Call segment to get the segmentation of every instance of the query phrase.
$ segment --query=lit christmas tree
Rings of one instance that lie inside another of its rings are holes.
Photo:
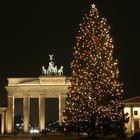
[[[122,101],[122,95],[123,93],[122,84],[119,83],[119,71],[117,66],[118,62],[116,59],[113,59],[113,46],[112,39],[109,34],[110,28],[107,24],[105,18],[100,18],[97,10],[94,4],[88,14],[85,15],[81,24],[80,25],[80,29],[76,38],[77,39],[76,46],[73,54],[74,58],[71,64],[72,71],[71,84],[66,100],[66,107],[64,113],[64,123],[68,130],[71,131],[73,130],[79,132],[87,132],[88,134],[92,133],[97,134],[120,133],[124,133],[124,126],[125,122],[123,110],[124,104]]]

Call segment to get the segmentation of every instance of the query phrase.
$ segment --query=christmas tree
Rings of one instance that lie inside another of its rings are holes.
[[[70,79],[71,83],[67,96],[66,101],[66,107],[64,113],[64,123],[68,130],[71,131],[73,130],[79,132],[87,132],[88,134],[92,133],[97,134],[124,133],[124,121],[125,121],[123,112],[124,104],[122,101],[122,95],[123,93],[122,84],[120,84],[119,79],[118,61],[113,58],[113,43],[112,39],[109,34],[110,28],[107,24],[106,19],[99,16],[97,8],[93,4],[89,13],[85,15],[81,24],[79,25],[80,27],[77,37],[76,45],[74,48],[73,56],[73,60],[71,64],[72,71],[72,75]]]

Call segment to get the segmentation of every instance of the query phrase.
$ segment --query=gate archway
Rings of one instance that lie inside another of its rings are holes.
[[[27,133],[29,132],[30,110],[30,99],[33,98],[38,98],[39,106],[39,128],[41,132],[44,128],[45,130],[45,98],[58,98],[59,106],[59,123],[61,123],[62,117],[62,113],[65,107],[65,100],[67,91],[67,87],[71,84],[70,83],[69,79],[63,76],[42,76],[38,78],[8,78],[8,86],[6,86],[6,89],[8,93],[8,105],[7,109],[6,126],[6,132],[9,133],[13,133],[14,131],[14,105],[15,107],[14,100],[17,98],[23,98],[23,112],[24,128],[24,132]]]

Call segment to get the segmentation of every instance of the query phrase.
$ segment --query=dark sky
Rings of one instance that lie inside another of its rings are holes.
[[[90,6],[93,2],[97,7],[101,15],[107,19],[108,23],[111,27],[111,34],[113,38],[115,47],[114,51],[119,61],[120,75],[121,80],[124,84],[125,94],[125,98],[132,97],[140,94],[140,90],[139,81],[140,77],[140,73],[139,62],[140,58],[139,51],[140,45],[139,41],[140,35],[140,10],[139,6],[138,1],[126,0],[58,0],[50,0],[32,1],[34,0],[22,1],[19,0],[15,1],[1,1],[0,4],[0,79],[1,87],[6,84],[6,77],[37,77],[41,75],[41,66],[43,65],[47,67],[49,60],[48,54],[54,53],[54,60],[55,64],[59,66],[64,65],[64,70],[65,76],[70,76],[71,72],[70,65],[71,60],[72,62],[72,53],[75,42],[75,36],[77,35],[79,23],[80,23],[85,13],[90,10]]]

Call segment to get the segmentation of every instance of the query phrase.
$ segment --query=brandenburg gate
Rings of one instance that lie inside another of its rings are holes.
[[[54,64],[52,60],[53,55],[48,55],[50,56],[50,60],[49,65],[47,71],[43,65],[42,68],[42,76],[35,78],[8,78],[8,85],[5,87],[8,93],[8,105],[6,113],[6,133],[13,133],[14,131],[14,110],[15,106],[14,101],[17,98],[23,98],[23,113],[24,129],[24,133],[29,133],[30,110],[30,98],[38,98],[39,104],[38,102],[39,110],[39,128],[41,132],[45,127],[45,98],[58,98],[59,106],[59,123],[61,123],[62,117],[62,113],[65,107],[65,100],[67,91],[67,87],[71,84],[70,83],[69,79],[64,76],[63,75],[63,66],[61,66],[57,71],[57,66],[54,66]]]

